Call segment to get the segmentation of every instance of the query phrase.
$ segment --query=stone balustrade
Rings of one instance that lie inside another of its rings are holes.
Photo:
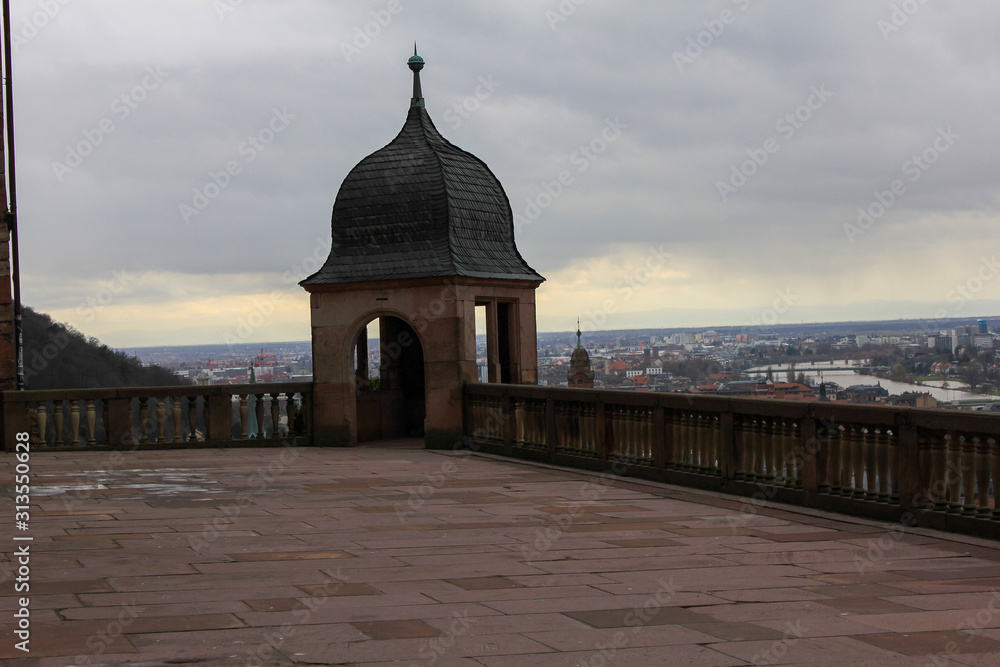
[[[307,383],[229,385],[3,392],[3,430],[5,447],[11,449],[17,432],[29,432],[34,449],[129,448],[213,446],[266,446],[280,444],[311,445],[312,383]]]
[[[625,470],[626,475],[923,526],[1000,538],[1000,511],[993,493],[1000,482],[1000,417],[981,412],[625,391],[570,389],[494,384],[467,384],[464,390],[465,443],[486,452],[592,470]]]

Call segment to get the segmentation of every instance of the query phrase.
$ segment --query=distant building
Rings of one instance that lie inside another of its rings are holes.
[[[589,354],[582,345],[581,334],[578,320],[578,329],[576,333],[578,340],[577,345],[572,353],[570,361],[570,369],[567,374],[568,382],[568,386],[572,388],[594,388],[594,372],[591,365]]]
[[[890,405],[914,407],[919,408],[934,408],[938,407],[938,401],[930,393],[910,392],[906,392],[897,396],[892,396],[885,402]]]
[[[970,326],[962,326],[955,328],[952,332],[952,351],[954,352],[961,348],[973,346],[974,342],[974,337],[977,332],[977,328]]]
[[[989,332],[987,320],[982,319],[977,321],[978,328],[980,334],[988,334]]]
[[[877,385],[854,385],[847,388],[843,391],[844,397],[850,401],[860,403],[870,403],[883,402],[889,396],[889,392],[878,383]]]

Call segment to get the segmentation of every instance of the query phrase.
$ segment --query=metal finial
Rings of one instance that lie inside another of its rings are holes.
[[[414,44],[414,55],[409,58],[407,62],[408,67],[413,71],[414,78],[413,83],[413,95],[411,101],[411,107],[425,107],[421,89],[419,74],[420,70],[424,67],[425,61],[417,53],[416,41]]]

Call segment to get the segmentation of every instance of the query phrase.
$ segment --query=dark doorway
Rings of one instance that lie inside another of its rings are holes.
[[[375,319],[360,332],[355,344],[355,364],[357,403],[357,430],[359,442],[423,436],[425,412],[424,356],[419,339],[413,329],[404,321],[396,317],[384,316]]]

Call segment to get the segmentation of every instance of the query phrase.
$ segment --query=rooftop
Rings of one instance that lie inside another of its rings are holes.
[[[332,216],[332,250],[322,269],[301,282],[305,285],[329,284],[448,276],[540,281],[544,278],[528,266],[515,247],[512,211],[506,193],[495,175],[482,160],[448,142],[436,129],[423,103],[419,74],[425,62],[416,54],[407,62],[413,71],[414,89],[405,123],[395,139],[357,164],[346,177],[335,199]]]
[[[406,441],[354,449],[214,449],[169,451],[32,453],[34,493],[30,520],[31,656],[3,642],[0,653],[12,665],[41,665],[194,662],[205,665],[430,664],[463,666],[614,665],[689,664],[721,667],[753,664],[840,665],[995,664],[1000,663],[1000,615],[996,615],[1000,557],[996,543],[807,510],[753,503],[700,491],[452,452],[432,452]],[[2,588],[4,637],[11,637],[16,597],[9,585]],[[10,453],[3,458],[4,480],[12,479],[15,460]],[[14,511],[9,485],[2,501],[7,517]],[[8,554],[1,568],[9,580],[14,565]]]

